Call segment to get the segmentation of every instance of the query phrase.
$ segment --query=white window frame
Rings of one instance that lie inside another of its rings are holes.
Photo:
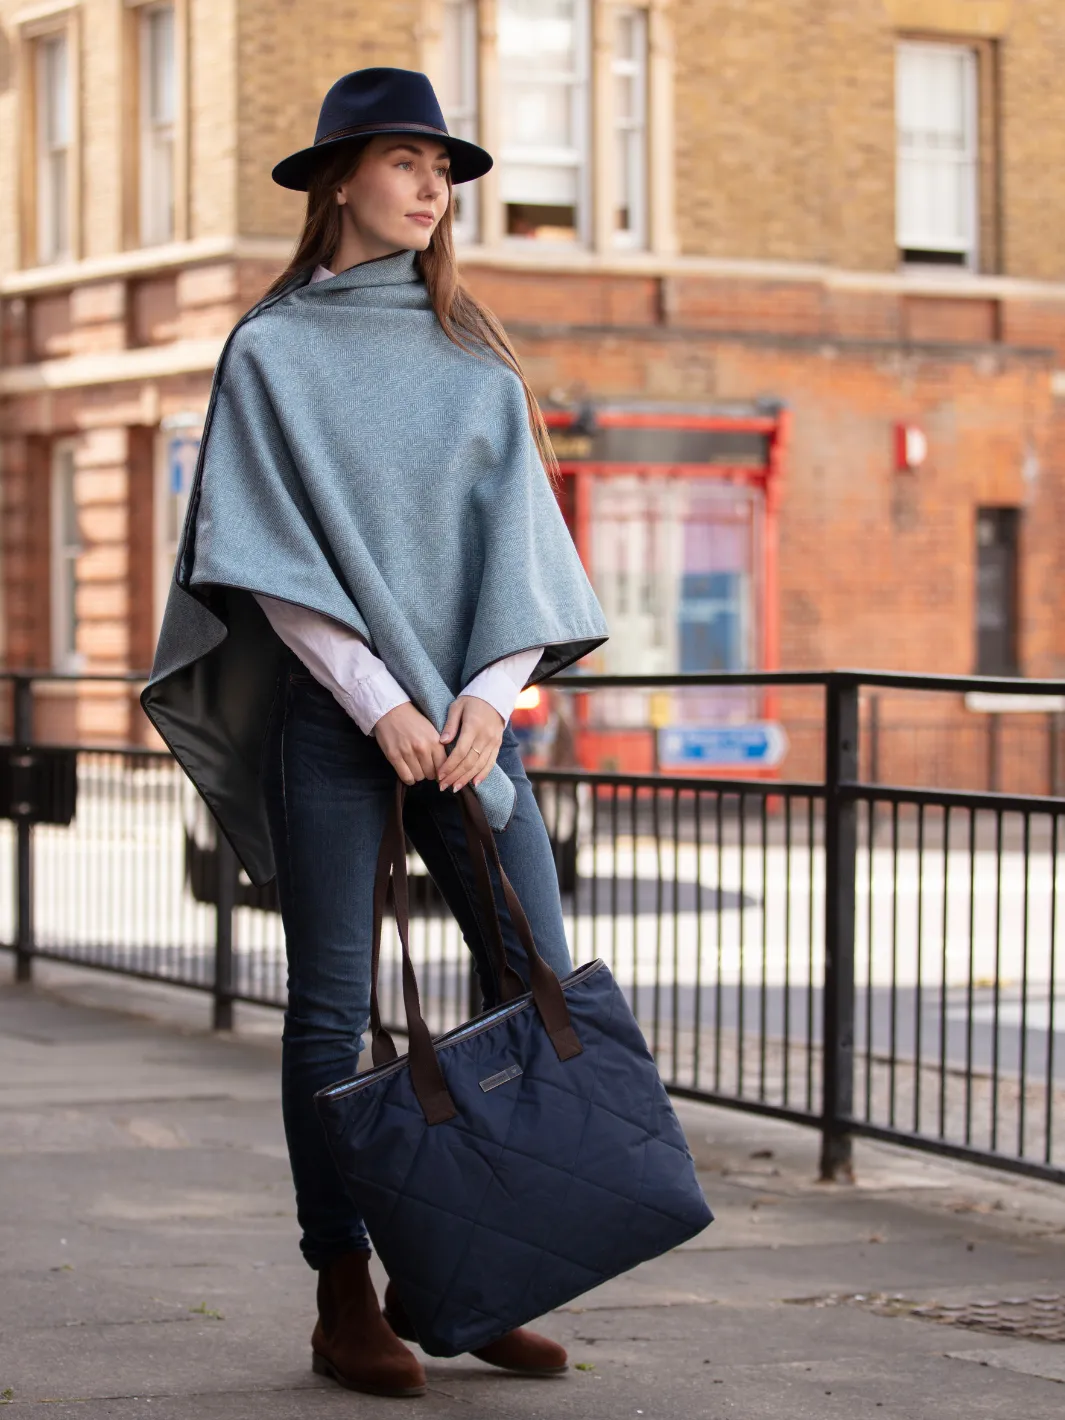
[[[66,519],[68,493],[77,519],[75,440],[61,439],[54,442],[51,453],[50,516],[51,526],[50,568],[51,634],[51,660],[55,670],[67,673],[80,671],[84,665],[84,655],[77,648],[78,617],[76,608],[78,560],[83,550],[80,534],[71,539]]]
[[[647,9],[641,6],[612,6],[611,18],[613,25],[611,71],[612,88],[613,142],[610,160],[615,164],[614,183],[614,209],[610,215],[611,242],[614,247],[627,250],[644,250],[648,243],[648,52],[649,30]],[[630,78],[636,98],[636,112],[630,116],[621,116],[617,106],[617,82],[618,78]],[[635,39],[635,55],[620,55],[618,45],[622,22],[632,23]],[[630,196],[629,206],[633,223],[628,230],[616,227],[617,211],[625,194]],[[620,150],[624,144],[625,152],[619,163]]]
[[[441,24],[445,34],[442,45],[444,62],[457,58],[457,72],[446,75],[447,91],[456,101],[442,104],[446,124],[450,135],[475,143],[479,143],[479,0],[443,0]],[[453,217],[453,231],[456,242],[468,245],[478,242],[480,231],[479,186],[475,182],[460,185],[459,193],[452,192],[453,205],[457,198],[462,215]],[[446,33],[448,28],[452,31],[450,44]]]
[[[174,239],[176,232],[177,158],[177,121],[179,101],[178,46],[178,20],[175,3],[161,3],[137,6],[137,26],[139,114],[139,238],[142,246],[159,245]],[[169,17],[169,95],[170,113],[160,115],[157,111],[153,40],[158,32],[159,21],[164,15]],[[166,174],[160,175],[160,155],[166,153]]]
[[[550,241],[507,233],[505,215],[507,201],[500,190],[500,203],[503,210],[503,240],[506,245],[526,249],[533,247],[569,248],[590,245],[592,228],[591,189],[592,138],[591,131],[591,51],[592,0],[573,0],[575,46],[573,71],[549,76],[553,81],[569,89],[573,108],[573,125],[578,144],[576,149],[514,144],[501,146],[499,160],[501,189],[505,182],[507,166],[571,167],[576,170],[576,196],[577,218],[575,240]],[[506,76],[503,71],[503,57],[500,53],[500,103],[505,102]],[[498,28],[502,23],[502,9],[507,0],[498,0]]]
[[[73,252],[73,216],[72,167],[75,160],[74,85],[72,35],[64,26],[39,35],[34,40],[35,127],[34,140],[36,200],[36,261],[43,265],[71,259]],[[51,81],[60,76],[62,82],[60,114],[55,113]],[[53,70],[48,60],[58,52],[59,58]],[[57,181],[56,165],[62,159],[61,175]]]
[[[961,256],[964,265],[974,269],[978,263],[979,143],[978,82],[978,54],[971,46],[900,40],[896,49],[896,241],[900,253],[911,251]],[[908,91],[916,80],[908,68],[933,57],[942,61],[948,56],[961,66],[962,146],[954,152],[935,152],[934,144],[926,144],[925,152],[913,132],[907,110]],[[911,213],[907,196],[915,175],[924,172],[926,182],[935,183],[936,172],[946,175],[955,169],[963,191],[958,231],[936,230],[932,215]]]

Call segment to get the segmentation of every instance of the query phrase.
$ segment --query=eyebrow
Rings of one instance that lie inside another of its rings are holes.
[[[402,150],[407,151],[419,156],[424,152],[424,148],[420,145],[403,142],[390,145],[383,151],[387,154]],[[446,148],[441,147],[438,154],[438,158],[443,156],[450,164],[450,155]]]

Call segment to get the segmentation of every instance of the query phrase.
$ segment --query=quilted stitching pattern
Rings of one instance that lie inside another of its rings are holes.
[[[439,1059],[459,1117],[431,1128],[424,1121],[406,1070],[331,1086],[316,1101],[336,1161],[427,1353],[444,1356],[473,1349],[697,1234],[712,1220],[680,1126],[633,1014],[605,964],[565,987],[571,1017],[585,1052],[560,1063],[532,1005],[480,1032],[440,1047]],[[523,1073],[486,1093],[478,1083],[515,1063]]]

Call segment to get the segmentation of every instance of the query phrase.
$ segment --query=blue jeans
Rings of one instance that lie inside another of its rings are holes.
[[[373,883],[378,850],[397,774],[374,738],[363,734],[327,691],[293,660],[281,675],[264,749],[263,776],[288,958],[288,1000],[283,1029],[282,1108],[305,1259],[317,1269],[348,1251],[370,1248],[365,1226],[334,1165],[312,1099],[317,1090],[355,1074],[369,1015]],[[501,862],[529,919],[540,954],[560,976],[571,970],[556,873],[547,832],[519,755],[517,738],[508,722],[497,761],[514,783],[518,799],[510,824],[497,838]],[[458,800],[428,779],[407,789],[403,826],[459,924],[474,961],[487,1007],[499,1001],[494,973],[476,908],[477,897]],[[518,972],[526,978],[525,961],[493,870],[493,881],[506,950]]]

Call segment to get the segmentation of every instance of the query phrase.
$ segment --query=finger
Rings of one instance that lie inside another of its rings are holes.
[[[417,760],[421,771],[420,778],[425,779],[436,779],[436,764],[434,754],[435,747],[430,744],[418,745],[417,754]]]
[[[390,757],[390,761],[397,774],[403,783],[409,787],[416,782],[415,777],[410,767],[407,762],[400,754],[394,758]]]
[[[458,733],[462,720],[463,708],[459,701],[454,701],[450,706],[443,730],[440,733],[440,743],[448,743]]]
[[[442,773],[441,782],[444,786],[453,782],[458,775],[464,773],[472,764],[471,755],[475,759],[479,753],[474,749],[472,734],[467,738],[464,734],[459,740],[447,759],[446,764]]]
[[[482,770],[493,754],[490,746],[473,757],[469,764],[464,768],[460,777],[453,785],[453,791],[457,792],[478,775]]]

